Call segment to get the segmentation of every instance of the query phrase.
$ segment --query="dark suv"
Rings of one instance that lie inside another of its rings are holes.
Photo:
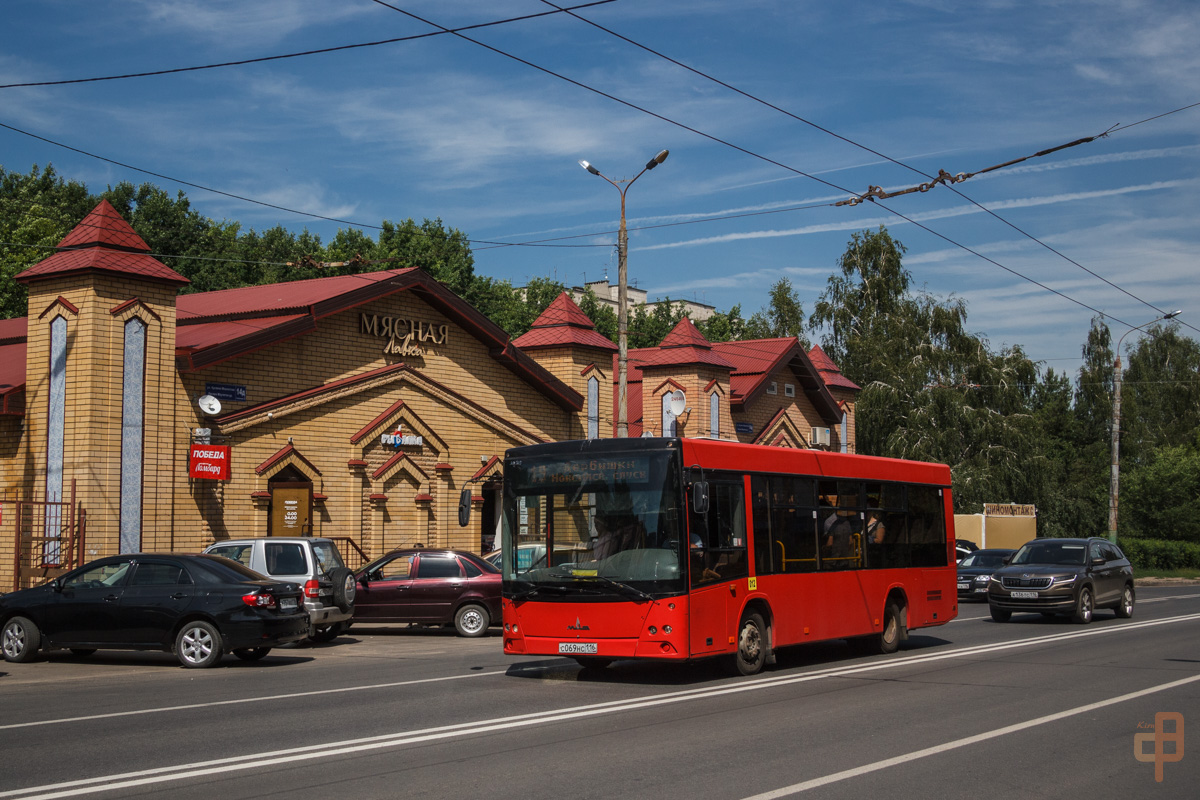
[[[1120,619],[1132,617],[1135,599],[1133,574],[1130,563],[1117,546],[1102,538],[1070,539],[1036,539],[1023,545],[1004,567],[994,571],[988,584],[987,596],[993,620],[1006,623],[1014,612],[1039,612],[1046,616],[1065,615],[1082,624],[1090,623],[1095,608],[1113,608]]]

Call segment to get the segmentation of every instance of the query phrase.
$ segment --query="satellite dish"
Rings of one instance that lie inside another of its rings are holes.
[[[683,390],[676,390],[671,393],[669,403],[669,409],[671,414],[676,417],[680,416],[684,413],[686,406],[686,398]]]
[[[221,409],[221,403],[217,398],[207,394],[205,394],[198,399],[197,403],[199,408],[205,415],[214,416],[220,413]]]

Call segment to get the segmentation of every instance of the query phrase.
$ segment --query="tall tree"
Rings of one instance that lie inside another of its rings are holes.
[[[769,302],[767,306],[752,315],[745,325],[744,338],[751,339],[796,337],[807,350],[810,344],[804,334],[805,324],[805,315],[798,293],[787,278],[782,278],[773,285],[769,293]]]

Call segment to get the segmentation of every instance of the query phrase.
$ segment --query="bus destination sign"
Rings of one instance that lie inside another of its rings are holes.
[[[557,486],[587,484],[644,484],[649,481],[650,461],[644,457],[618,457],[613,458],[566,461],[535,462],[528,465],[526,485],[530,487]]]

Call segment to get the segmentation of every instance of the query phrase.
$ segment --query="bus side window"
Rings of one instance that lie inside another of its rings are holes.
[[[947,562],[944,519],[942,499],[937,488],[926,486],[909,486],[909,530],[911,562],[914,567],[927,567],[946,566]]]

